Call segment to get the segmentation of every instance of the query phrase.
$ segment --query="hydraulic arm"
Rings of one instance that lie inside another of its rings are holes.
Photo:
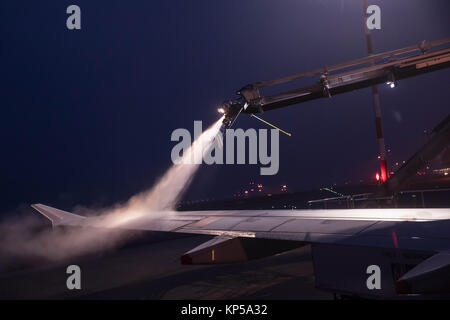
[[[419,45],[373,55],[333,66],[322,68],[269,81],[257,82],[245,86],[236,92],[240,97],[236,99],[225,101],[219,111],[225,114],[224,123],[225,127],[231,126],[240,113],[255,114],[320,98],[329,98],[335,95],[367,87],[381,83],[386,83],[392,87],[396,85],[397,81],[418,75],[450,67],[450,37],[441,40],[430,42],[424,41]],[[275,94],[265,96],[260,93],[262,88],[286,83],[308,77],[313,77],[313,82],[309,85]]]

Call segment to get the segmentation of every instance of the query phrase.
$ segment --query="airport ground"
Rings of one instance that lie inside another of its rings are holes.
[[[181,265],[180,257],[183,253],[208,240],[209,236],[156,233],[149,232],[138,236],[133,240],[120,247],[104,252],[85,255],[58,262],[52,262],[39,260],[29,261],[25,258],[13,262],[10,256],[7,262],[1,258],[2,270],[0,277],[0,299],[183,299],[333,299],[331,294],[316,289],[314,285],[313,265],[309,246],[304,247],[270,257],[237,264],[205,266],[193,266]],[[69,291],[66,286],[66,267],[71,264],[78,264],[82,272],[82,289]]]

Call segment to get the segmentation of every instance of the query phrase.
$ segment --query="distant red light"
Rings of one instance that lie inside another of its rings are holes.
[[[377,172],[375,176],[376,180],[376,181],[380,181],[380,176],[378,172]]]
[[[380,163],[381,169],[380,167],[381,173],[380,178],[382,182],[384,182],[389,178],[389,174],[387,168],[386,160],[381,160]]]

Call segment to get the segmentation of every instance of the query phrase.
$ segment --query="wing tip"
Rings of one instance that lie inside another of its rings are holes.
[[[51,221],[53,227],[64,224],[70,224],[73,222],[79,222],[86,217],[81,216],[68,212],[64,211],[45,205],[37,203],[30,206],[39,213],[44,216]]]

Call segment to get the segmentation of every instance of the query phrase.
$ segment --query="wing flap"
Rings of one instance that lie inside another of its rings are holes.
[[[433,294],[450,293],[450,251],[445,252],[441,252],[434,255],[420,263],[401,277],[396,284],[396,291],[400,294]]]
[[[215,264],[236,263],[266,257],[297,248],[301,247],[306,244],[298,241],[293,241],[269,239],[244,237],[236,237],[224,234],[216,237],[198,246],[182,255],[181,260],[181,264]]]

